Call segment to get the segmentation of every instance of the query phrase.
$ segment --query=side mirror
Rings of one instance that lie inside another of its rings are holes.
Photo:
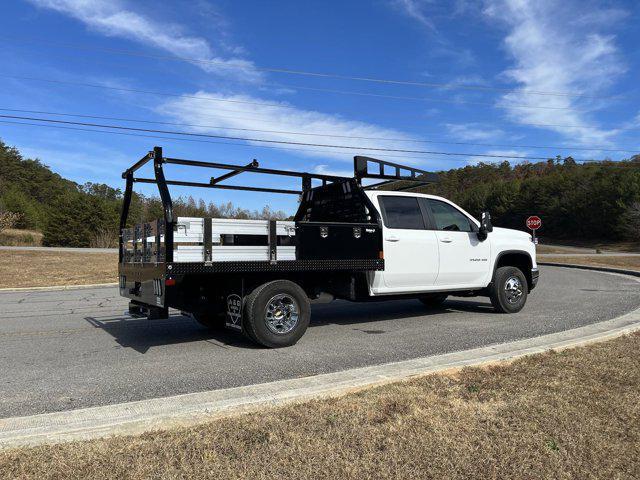
[[[493,232],[493,226],[492,226],[490,213],[485,211],[481,215],[480,228],[479,226],[478,236],[479,240],[484,241],[488,237],[488,233]]]

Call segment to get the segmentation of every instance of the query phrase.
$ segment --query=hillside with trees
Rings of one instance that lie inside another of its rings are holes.
[[[43,246],[90,247],[117,247],[119,217],[123,195],[121,190],[104,184],[88,183],[81,185],[66,179],[53,172],[39,160],[25,159],[17,149],[8,146],[0,140],[0,229],[13,228],[40,231],[44,233]],[[268,206],[259,211],[251,211],[236,207],[231,203],[216,205],[212,203],[207,204],[202,200],[197,201],[191,196],[186,198],[180,197],[174,199],[174,212],[180,216],[205,216],[223,218],[285,218],[286,214],[280,211],[272,212]],[[162,206],[158,197],[146,197],[134,192],[128,223],[132,224],[162,217]]]
[[[490,211],[495,226],[523,229],[526,216],[534,214],[543,217],[543,227],[539,233],[546,238],[587,241],[601,241],[640,240],[640,155],[623,162],[602,161],[579,165],[571,158],[557,158],[537,163],[523,163],[513,166],[508,162],[497,164],[481,164],[440,172],[441,183],[415,189],[422,192],[436,194],[449,198],[477,217],[484,210]],[[103,247],[116,245],[122,190],[103,184],[88,183],[81,185],[54,174],[42,161],[23,158],[18,150],[0,142],[0,230],[11,227],[44,232],[43,244],[51,246]],[[273,212],[267,206],[261,211],[248,211],[229,204],[217,205],[190,197],[174,199],[174,211],[180,216],[203,216],[225,218],[287,218],[285,212]],[[159,198],[134,194],[129,219],[131,224],[162,217],[162,208]]]
[[[563,159],[559,157],[538,163],[522,163],[512,166],[507,161],[500,164],[482,164],[441,172],[441,183],[415,190],[447,197],[477,217],[486,209],[492,214],[493,225],[524,230],[525,219],[530,215],[538,215],[543,218],[543,227],[539,233],[546,237],[555,239],[616,241],[625,240],[640,240],[640,154],[628,160],[620,162],[607,161],[578,164],[570,157]]]

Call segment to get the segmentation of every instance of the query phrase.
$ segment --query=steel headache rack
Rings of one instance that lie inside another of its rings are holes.
[[[182,281],[188,275],[326,271],[371,271],[384,269],[380,216],[364,191],[399,181],[408,181],[412,187],[438,181],[437,174],[364,156],[354,156],[354,177],[349,177],[263,168],[254,160],[244,166],[164,157],[161,147],[156,147],[121,174],[126,183],[120,222],[119,249],[120,294],[139,302],[166,308],[165,287]],[[168,186],[178,186],[299,195],[300,203],[294,219],[290,221],[176,217]],[[126,228],[134,183],[157,184],[163,209],[163,218]],[[300,178],[302,187],[298,190],[226,184],[222,182],[245,172]],[[223,170],[228,172],[203,182],[170,180],[165,177],[164,168],[166,164]],[[153,162],[154,178],[135,177],[135,173],[149,162]],[[362,187],[363,178],[380,179],[379,183]],[[312,187],[312,180],[320,180],[320,186]]]

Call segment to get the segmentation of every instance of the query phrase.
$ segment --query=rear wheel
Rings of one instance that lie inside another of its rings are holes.
[[[448,296],[447,294],[429,294],[418,298],[422,303],[429,308],[440,308]]]
[[[527,299],[527,281],[523,272],[516,267],[508,266],[497,268],[490,294],[490,299],[493,306],[496,311],[502,313],[518,313],[524,306]]]
[[[272,348],[276,348],[294,345],[300,339],[307,329],[310,318],[310,305],[308,297],[302,288],[295,283],[288,280],[276,280],[257,287],[246,299],[244,309],[244,329],[248,337],[261,345]]]

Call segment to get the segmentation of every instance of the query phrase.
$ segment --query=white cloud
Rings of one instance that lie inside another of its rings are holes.
[[[261,77],[261,73],[255,69],[253,63],[243,59],[231,57],[225,58],[216,53],[208,41],[204,38],[187,34],[181,26],[169,23],[158,23],[149,17],[128,9],[119,0],[27,0],[41,8],[51,9],[69,16],[83,23],[90,28],[105,35],[125,38],[166,51],[178,57],[193,59],[193,63],[207,72],[244,78],[249,81],[258,81]],[[229,50],[221,40],[220,50]]]
[[[434,31],[436,30],[435,26],[432,20],[425,11],[425,5],[432,3],[430,0],[393,0],[392,4],[405,14],[414,19],[426,27]]]
[[[318,144],[332,144],[359,147],[365,145],[371,148],[415,148],[415,144],[402,142],[396,140],[416,140],[403,132],[363,122],[346,119],[340,116],[296,108],[285,102],[275,102],[246,95],[226,95],[222,93],[198,91],[190,96],[195,98],[180,98],[166,102],[157,110],[162,114],[184,123],[199,125],[190,129],[194,132],[290,142],[298,142]],[[306,156],[329,157],[349,161],[357,154],[368,154],[379,158],[384,157],[384,153],[365,149],[350,150],[329,148],[318,146],[285,145],[256,142],[248,142],[257,145],[268,145],[285,150],[293,148]],[[220,103],[210,100],[212,97],[232,101],[224,104],[224,112],[219,112]],[[228,130],[228,128],[262,130],[266,132],[257,132],[237,130]],[[304,132],[312,135],[298,135],[293,132]],[[255,102],[260,104],[232,103],[234,102]],[[369,137],[367,138],[346,138],[344,137]],[[390,138],[395,140],[383,140],[380,138]],[[248,111],[253,116],[247,117]]]
[[[492,21],[499,21],[507,27],[508,33],[504,41],[504,47],[514,62],[513,67],[504,72],[505,77],[520,85],[516,91],[503,95],[499,104],[514,122],[562,125],[571,125],[571,127],[544,127],[564,135],[571,143],[594,144],[610,144],[611,138],[619,132],[602,128],[583,110],[596,109],[606,105],[607,100],[586,97],[607,96],[607,90],[626,69],[620,58],[614,37],[603,30],[622,18],[619,10],[594,10],[590,4],[569,1],[561,4],[550,0],[527,2],[520,0],[486,0],[484,13]],[[584,97],[553,95],[528,95],[526,91],[578,93]],[[533,103],[538,106],[551,107],[556,109],[514,108],[509,105]]]
[[[39,159],[46,165],[63,176],[79,182],[91,181],[99,183],[106,182],[120,186],[120,171],[126,169],[131,162],[130,158],[119,151],[103,147],[99,144],[76,139],[72,142],[61,141],[52,136],[47,136],[45,142],[35,146],[31,145],[17,145],[24,158]],[[108,163],[97,160],[101,158],[110,158]],[[83,153],[91,150],[91,154]]]
[[[346,177],[353,177],[353,170],[341,169],[337,169],[324,164],[319,164],[314,167],[313,172],[314,173],[325,175],[341,176]]]
[[[458,0],[452,4],[448,2],[439,2],[435,0],[388,0],[391,7],[402,14],[412,19],[425,28],[433,42],[429,47],[428,54],[434,57],[445,57],[452,60],[462,67],[469,67],[475,63],[475,55],[470,49],[461,47],[453,44],[439,32],[436,22],[444,18],[449,19],[468,11],[469,3],[463,0]]]
[[[481,124],[470,123],[468,124],[445,124],[450,134],[455,138],[459,140],[470,141],[486,141],[502,137],[504,133],[501,129],[493,128],[488,128]]]
[[[452,79],[449,83],[453,85],[490,86],[490,82],[486,79],[480,75],[476,74],[469,74],[465,75],[460,75]]]

